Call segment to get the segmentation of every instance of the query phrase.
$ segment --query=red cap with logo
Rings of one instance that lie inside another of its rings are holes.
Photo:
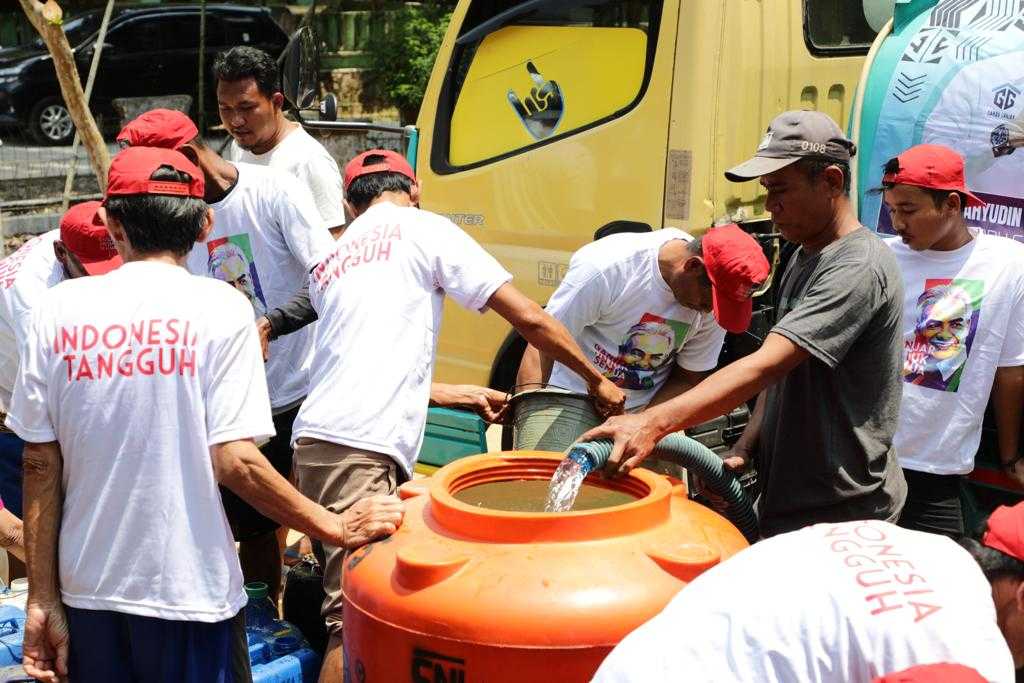
[[[344,177],[344,187],[346,191],[356,178],[373,173],[386,172],[392,172],[402,174],[415,183],[416,181],[415,173],[407,160],[400,154],[391,150],[375,149],[363,153],[355,157],[345,166]],[[366,161],[369,156],[381,156],[382,160],[365,166]]]
[[[199,136],[198,128],[188,116],[180,111],[165,109],[153,109],[127,123],[115,139],[120,142],[125,142],[132,146],[145,146],[177,149]]]
[[[963,193],[967,199],[967,205],[972,207],[985,206],[985,202],[974,195],[966,188],[963,158],[955,151],[942,145],[922,144],[908,149],[897,157],[899,169],[896,173],[886,173],[882,179],[883,184],[905,184],[928,189]]]
[[[986,683],[986,679],[979,674],[975,669],[960,664],[950,663],[940,663],[915,666],[901,672],[890,674],[874,679],[872,683]]]
[[[735,224],[711,228],[702,239],[702,252],[707,272],[713,286],[713,312],[718,323],[729,332],[742,333],[748,329],[752,316],[752,295],[766,280],[770,271],[770,267],[762,249],[756,240]]]
[[[1006,554],[1024,562],[1024,502],[1011,506],[999,506],[990,515],[987,522],[987,528],[981,539],[982,544]]]
[[[122,265],[122,259],[117,253],[112,239],[98,214],[98,210],[101,204],[97,201],[89,201],[72,206],[62,217],[60,223],[60,240],[77,258],[89,275],[102,275]]]
[[[179,196],[203,198],[205,188],[204,178],[201,171],[181,153],[170,149],[151,147],[129,147],[118,153],[111,162],[108,174],[108,183],[105,201],[111,197],[144,194]],[[169,167],[190,176],[191,182],[182,182],[152,179],[153,175],[162,167]]]

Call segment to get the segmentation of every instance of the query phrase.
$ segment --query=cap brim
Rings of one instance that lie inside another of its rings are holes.
[[[719,296],[716,287],[712,293],[714,317],[721,327],[730,333],[739,334],[747,331],[751,322],[753,302],[751,298],[738,301]]]
[[[88,262],[80,262],[85,270],[90,276],[103,275],[121,266],[123,262],[119,255],[115,255],[110,258],[98,261]]]
[[[987,203],[979,198],[975,195],[969,192],[963,192],[967,198],[967,202],[966,203],[968,207],[983,207],[987,205]]]
[[[781,169],[798,161],[800,157],[773,158],[756,156],[726,171],[724,175],[730,182],[744,182],[758,178]]]

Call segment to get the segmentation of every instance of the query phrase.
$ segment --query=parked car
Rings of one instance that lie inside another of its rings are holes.
[[[194,113],[197,99],[200,30],[200,6],[172,5],[127,8],[116,10],[110,21],[90,102],[94,112],[110,126],[117,122],[111,102],[116,98],[183,94],[192,96]],[[58,145],[69,143],[74,135],[74,126],[62,98],[52,61],[41,38],[32,44],[0,50],[0,125],[18,125],[40,144]],[[232,46],[250,45],[263,49],[276,57],[287,45],[288,37],[265,8],[209,4],[206,9],[206,64],[208,69],[217,53]],[[95,48],[102,16],[101,11],[88,11],[70,19],[63,24],[84,86]],[[205,109],[216,120],[215,82],[207,75]]]

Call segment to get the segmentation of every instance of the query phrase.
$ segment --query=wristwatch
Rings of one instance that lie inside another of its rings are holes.
[[[994,129],[990,135],[990,141],[994,157],[999,157],[1011,154],[1016,150],[1011,146],[1009,141],[1010,135],[1008,126],[1003,123]]]

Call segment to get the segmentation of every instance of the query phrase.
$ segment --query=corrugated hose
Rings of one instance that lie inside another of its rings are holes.
[[[711,450],[697,441],[680,433],[674,433],[665,437],[656,445],[651,454],[662,459],[671,459],[700,477],[707,487],[726,502],[725,516],[752,544],[759,538],[757,519],[751,502],[734,474],[726,468],[721,458]],[[581,464],[589,472],[602,468],[610,456],[613,444],[610,439],[573,444],[567,455]]]

